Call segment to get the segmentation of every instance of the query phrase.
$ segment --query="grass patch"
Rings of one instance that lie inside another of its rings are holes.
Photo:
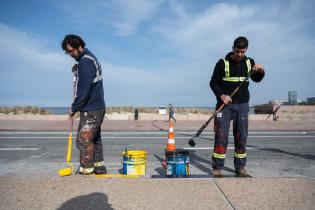
[[[0,113],[7,114],[19,115],[24,114],[33,114],[46,115],[50,115],[53,113],[47,109],[36,106],[17,106],[11,107],[3,106],[5,107],[0,107]],[[140,112],[138,113],[158,114],[159,110],[158,107],[143,107],[123,106],[114,106],[110,107],[106,107],[106,112],[107,114],[116,113],[134,113],[136,108]],[[214,110],[210,108],[187,107],[175,107],[175,114],[212,114]],[[80,112],[76,113],[76,118],[79,117]],[[168,106],[167,108],[167,114],[168,112]]]
[[[136,108],[137,110],[138,108],[139,113],[143,113],[158,114],[158,107],[142,107],[124,106],[118,106],[114,107],[107,107],[106,109],[106,113],[108,114],[115,113],[134,113]],[[175,113],[180,114],[189,114],[187,113],[194,114],[212,114],[214,110],[210,108],[206,108],[190,107],[177,107],[179,108],[175,108]],[[168,109],[167,107],[167,111],[168,113]]]
[[[22,114],[35,114],[46,115],[50,115],[51,113],[51,112],[45,109],[41,108],[37,106],[17,106],[11,107],[3,106],[5,107],[0,107],[0,113],[7,114],[19,115]]]

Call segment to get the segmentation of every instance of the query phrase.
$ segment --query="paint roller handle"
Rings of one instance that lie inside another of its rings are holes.
[[[188,144],[192,147],[196,146],[195,145],[195,143],[194,138],[199,137],[199,136],[208,125],[218,112],[219,113],[224,108],[225,104],[226,103],[222,103],[220,106],[212,115],[202,127],[201,127],[193,138],[189,140]],[[251,70],[248,74],[246,78],[241,83],[232,93],[229,97],[231,98],[237,93],[240,88],[249,78],[254,72],[254,70]]]
[[[73,101],[75,98],[76,90],[76,86],[78,78],[78,64],[74,64],[72,68],[72,71],[74,75],[73,80]],[[75,113],[73,113],[71,107],[69,109],[69,125],[70,131],[71,133],[73,129],[73,125],[74,117]]]
[[[73,116],[70,116],[69,121],[69,126],[70,128],[68,140],[68,146],[67,151],[66,162],[69,162],[67,163],[71,162],[72,146],[72,137],[73,121]]]
[[[74,115],[70,116],[69,114],[69,129],[72,134],[73,129],[74,117]]]
[[[223,103],[211,116],[203,125],[197,132],[194,137],[189,140],[188,143],[192,148],[193,146],[194,148],[195,144],[194,138],[199,137],[199,136],[203,131],[209,124],[211,121],[215,116],[215,115],[223,109],[225,104]]]

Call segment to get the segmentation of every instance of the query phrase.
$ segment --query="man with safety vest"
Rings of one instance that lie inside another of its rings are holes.
[[[245,56],[248,46],[248,40],[244,37],[239,37],[234,40],[233,51],[227,54],[225,58],[219,60],[216,65],[210,81],[210,86],[217,99],[216,110],[224,103],[224,108],[214,117],[214,132],[215,136],[214,149],[212,159],[213,177],[221,177],[224,175],[220,172],[224,166],[224,164],[228,142],[229,131],[231,119],[233,122],[233,130],[235,150],[234,153],[234,162],[235,172],[237,176],[249,176],[245,169],[247,153],[246,152],[246,144],[248,132],[248,124],[249,102],[250,95],[248,89],[249,81],[246,81],[234,95],[231,99],[230,94],[243,82],[252,70],[253,72],[250,77],[255,82],[260,82],[263,78],[265,74],[263,67],[259,64],[255,64],[253,59]]]
[[[80,36],[70,34],[66,35],[62,43],[62,48],[68,56],[69,55],[79,63],[73,65],[72,70],[75,76],[74,81],[74,100],[69,111],[69,115],[72,119],[76,112],[80,111],[80,120],[78,128],[78,133],[76,141],[76,145],[80,152],[80,163],[79,174],[90,174],[94,173],[99,174],[104,174],[108,173],[104,164],[103,151],[101,136],[101,126],[105,113],[105,105],[103,87],[101,65],[95,56],[85,47],[85,43]]]

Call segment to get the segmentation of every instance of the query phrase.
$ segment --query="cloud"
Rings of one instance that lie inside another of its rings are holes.
[[[202,72],[207,76],[209,67],[213,69],[217,60],[225,56],[226,53],[231,50],[234,39],[238,36],[242,35],[249,38],[250,43],[248,55],[254,57],[258,63],[262,63],[266,68],[266,77],[260,85],[252,84],[252,98],[255,103],[262,103],[272,99],[278,98],[285,99],[289,90],[297,90],[300,97],[305,98],[314,94],[311,79],[308,75],[312,75],[312,53],[315,46],[314,31],[310,30],[310,25],[314,25],[315,9],[314,4],[309,1],[296,1],[257,3],[253,4],[239,5],[236,2],[231,4],[221,3],[210,5],[196,13],[191,13],[188,11],[189,6],[183,8],[182,3],[177,1],[170,4],[175,14],[175,18],[170,19],[166,18],[161,18],[159,24],[153,28],[154,32],[159,34],[164,37],[178,55],[184,57],[192,63],[198,63]]]
[[[148,66],[141,69],[130,66],[113,65],[107,76],[116,75],[110,84],[116,87],[116,83],[126,93],[125,98],[132,95],[143,95],[147,97],[135,100],[147,103],[153,99],[146,96],[151,92],[167,101],[165,95],[159,94],[157,90],[167,92],[172,88],[163,88],[172,86],[176,91],[171,93],[176,103],[186,105],[197,105],[215,104],[215,99],[208,85],[215,63],[231,49],[233,40],[240,35],[248,36],[250,43],[248,55],[254,57],[257,63],[262,63],[266,68],[266,77],[260,85],[251,84],[252,96],[252,103],[264,103],[271,99],[285,99],[289,90],[297,90],[300,97],[306,98],[312,94],[310,77],[301,75],[296,69],[302,69],[304,75],[310,74],[309,66],[314,45],[314,35],[307,30],[310,23],[314,23],[313,7],[307,1],[271,2],[241,5],[236,3],[228,4],[224,3],[210,4],[196,12],[190,11],[191,5],[178,1],[159,2],[155,5],[138,3],[132,4],[128,1],[122,3],[118,2],[107,5],[106,10],[110,15],[105,25],[112,25],[120,36],[129,36],[135,33],[138,28],[144,27],[141,35],[150,39],[152,36],[159,35],[161,45],[168,47],[173,54],[170,59],[177,61],[165,66]],[[298,78],[296,83],[289,82],[293,78]],[[149,85],[145,80],[152,81]],[[120,17],[113,15],[120,13]],[[159,75],[168,75],[163,78]],[[151,22],[147,25],[143,22]],[[166,60],[162,58],[160,63]],[[119,100],[122,104],[124,100]]]
[[[314,30],[311,26],[315,23],[315,4],[311,1],[265,1],[241,4],[237,1],[229,4],[206,2],[196,4],[188,1],[148,1],[144,0],[136,1],[127,0],[121,1],[76,1],[76,12],[73,12],[73,4],[65,2],[57,3],[66,15],[60,18],[75,31],[86,34],[89,46],[103,64],[105,97],[109,105],[156,105],[172,103],[181,106],[214,106],[215,98],[209,87],[209,81],[216,62],[230,50],[234,39],[240,35],[248,36],[250,42],[248,53],[258,63],[262,63],[266,69],[266,76],[262,83],[258,85],[251,83],[252,104],[263,103],[275,98],[286,99],[288,90],[297,90],[299,98],[314,96],[312,70],[312,56],[315,45]],[[56,42],[35,33],[28,33],[0,23],[0,69],[3,76],[0,80],[1,85],[0,96],[5,103],[27,103],[32,100],[35,104],[60,105],[68,105],[71,94],[71,75],[69,71],[73,61],[65,56],[60,49],[49,48],[47,43]]]
[[[46,105],[57,105],[63,103],[66,99],[65,94],[61,94],[61,90],[68,88],[66,81],[68,70],[64,69],[71,64],[61,52],[54,52],[47,47],[46,40],[35,34],[29,34],[15,29],[4,24],[0,23],[0,44],[1,48],[0,53],[0,69],[2,75],[0,79],[1,86],[0,95],[2,105]]]
[[[171,5],[175,13],[179,13],[178,18],[170,19],[161,19],[161,23],[153,30],[159,33],[172,43],[175,44],[178,51],[184,53],[189,52],[188,57],[208,57],[211,52],[221,50],[231,46],[231,41],[240,30],[244,22],[248,20],[254,12],[255,8],[251,7],[238,7],[233,5],[221,4],[216,4],[207,8],[202,13],[195,13],[191,15],[187,12],[183,11],[183,9],[178,9],[179,6],[174,3]],[[189,49],[189,51],[181,50],[183,49]]]
[[[40,69],[43,71],[48,70],[52,70],[57,71],[62,69],[55,67],[55,65],[59,66],[66,63],[64,57],[61,52],[59,53],[53,52],[48,48],[45,40],[38,35],[34,34],[35,37],[32,37],[32,34],[28,34],[10,27],[4,24],[0,23],[0,42],[2,49],[0,52],[2,61],[11,61],[9,62],[20,61],[12,64],[16,65],[20,62],[23,67],[25,67],[25,62],[30,65],[45,67],[46,68]],[[49,65],[50,64],[56,64],[54,65]],[[39,70],[37,67],[36,70]]]
[[[115,1],[116,0],[112,1],[112,7],[111,9],[112,13],[117,13],[121,15],[117,18],[118,19],[113,20],[113,24],[118,31],[118,34],[122,36],[127,36],[131,35],[136,31],[140,24],[148,20],[152,17],[159,7],[161,3],[161,1],[154,1],[140,0],[136,1],[130,0]]]
[[[143,0],[139,0],[135,1],[131,0],[122,0],[118,1],[114,0],[110,0],[108,1],[94,1],[90,2],[82,1],[78,1],[76,7],[79,13],[71,13],[72,3],[62,2],[59,7],[63,10],[68,17],[77,24],[102,30],[111,29],[118,35],[123,37],[127,37],[135,34],[139,26],[146,21],[151,19],[157,11],[160,6],[165,0],[157,0],[153,1]],[[84,15],[80,14],[84,13]]]
[[[182,106],[192,106],[196,103],[195,96],[197,99],[201,92],[199,86],[193,86],[194,82],[198,83],[204,79],[197,79],[195,74],[184,72],[180,75],[179,71],[183,66],[179,65],[166,69],[159,69],[155,71],[151,71],[150,69],[142,69],[126,66],[114,65],[102,62],[103,76],[105,96],[108,105],[135,105],[150,106],[165,105],[169,103],[173,103]],[[207,81],[204,81],[206,85],[203,90],[207,91]],[[203,101],[207,101],[206,97]]]

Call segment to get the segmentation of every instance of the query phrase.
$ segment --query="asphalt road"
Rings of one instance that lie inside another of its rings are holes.
[[[315,177],[315,131],[309,131],[305,132],[297,131],[283,131],[279,132],[271,131],[253,131],[249,133],[248,142],[248,163],[247,168],[253,177]],[[68,132],[35,132],[1,131],[0,136],[0,176],[12,175],[26,177],[55,177],[58,170],[67,166],[65,160],[68,136]],[[121,153],[126,148],[129,150],[146,150],[148,153],[146,176],[156,178],[165,178],[165,171],[161,166],[161,162],[165,157],[164,151],[167,141],[167,132],[158,132],[103,132],[103,142],[105,162],[109,173],[117,174],[121,172],[122,166],[122,160]],[[190,159],[190,177],[195,178],[211,177],[210,157],[213,149],[213,133],[204,133],[200,138],[196,140],[196,145],[193,149],[188,146],[187,141],[193,136],[194,132],[185,131],[175,133],[175,139],[177,148],[185,148],[191,150]],[[233,154],[234,148],[232,135],[230,140],[224,173],[228,176],[233,176]],[[78,152],[74,145],[72,160],[75,167],[78,167]]]

